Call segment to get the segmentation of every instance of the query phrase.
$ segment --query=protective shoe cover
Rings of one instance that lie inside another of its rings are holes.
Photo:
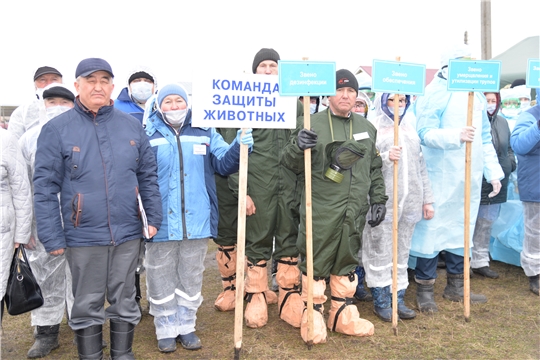
[[[364,285],[365,272],[364,267],[360,266],[356,266],[355,272],[357,276],[358,282],[354,296],[358,301],[368,302],[373,301],[373,299],[372,294],[368,291],[366,289]]]
[[[110,320],[110,336],[111,344],[110,355],[112,360],[128,360],[135,359],[134,355],[132,352],[132,345],[134,337],[134,330],[135,326],[133,324],[123,321]]]
[[[357,307],[353,303],[353,297],[357,284],[356,274],[352,273],[346,276],[330,275],[331,299],[331,307],[329,313],[328,324],[328,328],[334,331],[348,335],[359,336],[369,336],[374,334],[374,326],[370,321],[360,318]]]
[[[324,312],[324,308],[323,304],[326,302],[327,298],[324,294],[326,287],[326,283],[325,279],[313,280],[313,305],[314,309],[313,314],[313,340],[312,338],[313,344],[325,343],[327,338],[327,332],[323,314]],[[301,336],[304,342],[308,343],[308,321],[307,308],[305,308],[302,314],[301,327]],[[301,297],[306,307],[308,298],[307,289],[307,276],[302,274],[302,290]]]
[[[82,329],[76,330],[78,355],[80,360],[98,360],[103,358],[102,341],[102,325],[95,325]]]
[[[375,287],[370,289],[373,295],[374,313],[382,320],[386,322],[392,322],[392,316],[391,299],[392,295],[390,289],[390,285],[385,287]]]
[[[50,353],[53,350],[59,347],[58,334],[59,336],[59,324],[51,326],[37,326],[34,334],[35,342],[29,350],[27,356],[29,358],[39,358],[44,357]]]
[[[397,294],[398,302],[398,314],[399,318],[404,320],[413,319],[416,317],[416,312],[406,306],[404,301],[406,290],[407,289],[401,289],[403,290],[398,290]]]
[[[459,302],[464,300],[464,274],[447,274],[447,285],[443,293],[443,297],[451,301],[455,302]],[[483,303],[487,303],[487,299],[484,295],[478,294],[473,294],[471,291],[470,296],[470,300],[471,304]]]
[[[435,302],[434,297],[434,287],[435,279],[424,280],[416,279],[415,277],[415,281],[417,284],[417,306],[420,311],[424,313],[433,313],[438,312],[438,308]]]
[[[540,295],[540,275],[536,275],[534,276],[530,276],[529,279],[530,291],[537,295]]]
[[[271,292],[268,287],[268,278],[266,266],[267,264],[265,260],[261,260],[255,265],[248,261],[247,274],[246,276],[245,287],[246,294],[245,299],[248,303],[245,309],[244,318],[245,316],[246,325],[251,328],[259,328],[265,325],[268,321],[267,304],[265,296],[265,292]]]
[[[218,311],[229,311],[234,310],[235,306],[236,286],[235,288],[236,280],[236,271],[237,251],[235,246],[231,246],[227,247],[223,246],[219,246],[216,255],[216,259],[219,271],[222,279],[223,291],[220,293],[215,301],[214,306]]]
[[[300,271],[297,266],[298,262],[298,258],[287,257],[278,260],[278,267],[276,277],[277,282],[279,286],[279,293],[278,302],[280,318],[294,327],[299,328],[301,324],[302,315],[304,307],[304,304],[301,298],[299,289],[300,281]]]

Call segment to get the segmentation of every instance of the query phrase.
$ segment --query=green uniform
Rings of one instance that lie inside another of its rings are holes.
[[[253,129],[254,147],[248,158],[247,194],[252,198],[256,208],[256,214],[246,217],[246,256],[251,263],[256,263],[261,260],[269,260],[272,256],[273,243],[275,239],[274,259],[298,256],[296,241],[298,235],[300,194],[303,184],[299,183],[296,174],[280,163],[281,152],[290,139],[291,129]],[[228,176],[229,194],[223,194],[222,178],[216,178],[220,215],[217,244],[222,245],[233,245],[231,234],[236,236],[238,187],[238,174]],[[236,134],[236,129],[228,129],[224,140],[232,140]],[[298,102],[297,115],[302,116],[302,107]],[[230,204],[233,198],[235,203]]]
[[[312,149],[312,208],[314,272],[314,277],[326,277],[330,275],[344,276],[354,270],[358,263],[358,251],[360,247],[361,237],[360,229],[365,221],[365,215],[369,209],[366,199],[372,204],[385,204],[387,199],[384,182],[381,171],[382,161],[376,148],[376,128],[364,118],[351,112],[349,119],[334,115],[329,116],[330,108],[311,116],[311,127],[318,135],[317,145]],[[330,165],[333,153],[328,150],[336,147],[336,143],[350,144],[363,148],[363,157],[354,163],[351,169],[342,171],[344,176],[341,183],[337,183],[325,177],[325,173]],[[304,151],[297,146],[297,135],[303,126],[299,126],[292,135],[289,143],[283,151],[282,163],[299,175],[304,172]],[[305,207],[305,193],[302,198],[300,230],[298,235],[297,246],[304,259],[306,250]],[[300,266],[301,270],[306,273],[305,260]]]

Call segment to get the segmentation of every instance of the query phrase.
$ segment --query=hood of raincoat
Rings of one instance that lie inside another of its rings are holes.
[[[381,94],[377,94],[374,104],[377,117],[384,114],[393,121],[395,116],[389,111],[387,103],[388,99],[391,94],[387,93],[383,93]],[[411,104],[411,100],[410,95],[406,95],[406,104],[404,113],[400,117],[400,124],[406,113]]]

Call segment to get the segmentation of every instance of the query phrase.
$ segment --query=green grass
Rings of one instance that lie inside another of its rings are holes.
[[[327,343],[314,346],[312,350],[308,350],[301,338],[299,331],[279,319],[277,305],[269,305],[269,320],[267,325],[260,329],[250,329],[244,326],[241,359],[248,359],[408,359],[540,359],[540,298],[529,291],[528,280],[521,268],[494,261],[490,264],[500,275],[500,279],[492,280],[476,276],[471,279],[471,291],[488,296],[488,304],[471,305],[470,322],[464,321],[463,304],[449,302],[441,297],[446,281],[445,270],[439,270],[439,278],[436,283],[435,296],[440,311],[433,315],[419,314],[415,320],[398,321],[398,334],[394,335],[391,323],[383,323],[372,312],[373,303],[357,303],[361,316],[375,323],[375,335],[371,337],[353,337],[329,332]],[[146,311],[135,333],[134,352],[137,359],[232,359],[234,355],[234,312],[220,313],[213,308],[213,303],[221,288],[221,284],[215,261],[215,245],[211,244],[207,257],[203,291],[204,301],[198,313],[197,332],[203,342],[203,349],[193,352],[178,348],[176,352],[164,355],[158,351],[152,317]],[[29,313],[15,317],[4,315],[1,359],[24,359],[33,341]],[[76,346],[72,344],[73,333],[65,321],[61,325],[60,348],[52,352],[47,359],[73,359],[77,357]],[[415,307],[415,284],[411,283],[406,296],[406,303],[411,307]],[[109,329],[107,323],[104,328],[104,338],[108,340]],[[330,308],[328,302],[325,306],[326,311]]]

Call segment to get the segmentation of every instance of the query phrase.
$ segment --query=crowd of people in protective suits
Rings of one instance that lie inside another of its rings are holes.
[[[62,83],[62,74],[54,67],[42,66],[33,74],[37,99],[14,110],[7,130],[0,130],[2,152],[0,193],[2,210],[0,293],[2,305],[13,248],[23,245],[44,297],[44,305],[30,313],[35,339],[27,358],[42,358],[58,347],[60,324],[66,312],[80,359],[101,359],[108,345],[112,359],[133,359],[133,333],[142,316],[140,276],[146,270],[146,295],[160,353],[176,352],[177,343],[191,351],[203,347],[196,333],[197,312],[202,302],[204,262],[210,239],[217,244],[216,260],[223,288],[213,303],[218,312],[236,309],[237,229],[240,147],[248,146],[245,246],[245,324],[252,329],[267,325],[269,304],[276,304],[280,319],[298,329],[304,342],[325,343],[328,330],[354,336],[373,336],[374,324],[360,317],[355,301],[373,301],[373,312],[383,321],[392,322],[393,220],[397,222],[397,307],[399,319],[414,319],[417,313],[405,301],[410,269],[414,271],[417,310],[426,313],[438,312],[434,289],[440,257],[444,253],[447,283],[442,297],[454,302],[464,301],[464,256],[470,256],[472,272],[491,279],[499,276],[489,265],[490,233],[513,184],[523,204],[525,234],[520,261],[533,293],[539,295],[540,253],[540,106],[531,106],[531,89],[518,82],[498,93],[474,93],[471,126],[467,126],[468,93],[447,91],[448,62],[472,55],[466,45],[450,47],[441,57],[441,67],[421,96],[373,92],[368,88],[360,88],[356,76],[346,69],[336,71],[336,95],[309,98],[310,129],[304,128],[304,105],[297,101],[297,129],[222,129],[192,127],[191,97],[185,87],[174,82],[159,88],[155,72],[145,67],[134,68],[116,101],[111,99],[114,75],[109,62],[98,58],[83,59],[76,68],[76,95]],[[313,338],[308,333],[307,294],[306,204],[310,198],[312,210],[313,266]],[[465,146],[471,147],[470,214],[472,254],[463,254]],[[253,74],[277,75],[280,56],[276,50],[264,47],[253,57]],[[311,194],[305,194],[305,151],[311,152]],[[110,344],[102,338],[103,323],[110,320]],[[470,293],[470,303],[486,303],[485,295]],[[330,309],[325,316],[326,288],[330,288]],[[394,127],[397,119],[400,138],[395,146]],[[394,194],[394,170],[398,177],[397,199]]]

